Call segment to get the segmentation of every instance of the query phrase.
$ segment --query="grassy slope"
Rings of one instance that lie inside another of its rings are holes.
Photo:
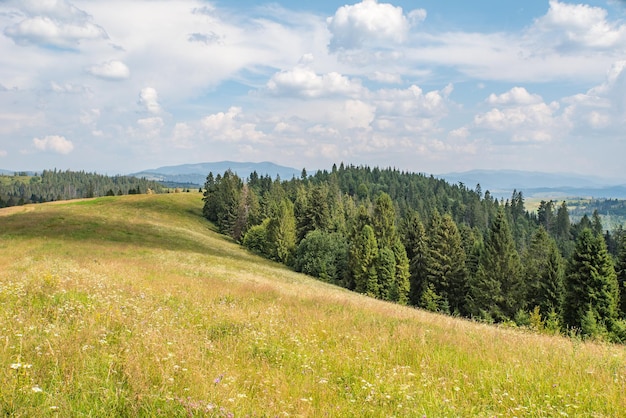
[[[0,209],[0,415],[31,416],[247,416],[552,416],[564,413],[574,416],[620,416],[626,411],[626,349],[622,347],[600,345],[491,327],[380,302],[321,283],[249,254],[217,233],[202,219],[199,193],[127,196]]]

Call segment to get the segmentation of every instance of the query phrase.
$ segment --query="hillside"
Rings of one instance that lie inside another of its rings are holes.
[[[610,416],[621,416],[626,408],[626,349],[484,325],[378,301],[312,279],[248,253],[223,236],[201,217],[202,203],[200,193],[119,196],[0,209],[0,414],[7,416],[340,416]]]

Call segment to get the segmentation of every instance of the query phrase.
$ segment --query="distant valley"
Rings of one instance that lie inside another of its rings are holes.
[[[436,178],[441,178],[452,184],[463,183],[467,188],[474,189],[479,183],[483,192],[488,190],[494,197],[507,199],[511,197],[513,190],[522,191],[525,198],[558,200],[573,198],[626,199],[626,179],[612,179],[584,176],[579,174],[534,172],[514,170],[473,170],[464,172],[455,172],[440,174],[433,174]],[[245,162],[219,161],[167,166],[135,172],[127,175],[158,181],[170,186],[175,185],[184,185],[190,187],[198,187],[203,185],[209,172],[215,175],[221,174],[230,169],[242,178],[247,178],[254,170],[261,176],[279,177],[284,180],[300,177],[302,169],[284,166],[269,162]],[[12,171],[0,169],[0,175],[13,175]],[[309,175],[317,170],[309,169]],[[35,174],[29,171],[28,175]]]

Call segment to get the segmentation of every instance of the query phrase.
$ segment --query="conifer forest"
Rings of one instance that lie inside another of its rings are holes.
[[[283,180],[253,173],[245,180],[230,171],[219,174],[208,173],[203,190],[203,215],[225,233],[253,252],[330,283],[376,298],[485,322],[523,326],[554,333],[626,343],[626,235],[621,227],[605,231],[597,211],[573,223],[565,202],[542,201],[535,212],[526,210],[522,191],[514,191],[509,199],[496,199],[479,185],[451,184],[431,176],[375,167],[342,165],[310,175],[303,169],[300,178]]]

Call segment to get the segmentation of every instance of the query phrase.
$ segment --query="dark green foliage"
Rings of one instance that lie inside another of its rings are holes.
[[[556,332],[563,322],[560,317],[564,296],[564,255],[574,254],[575,242],[586,228],[598,227],[600,218],[597,212],[592,221],[585,215],[579,223],[571,223],[566,202],[556,207],[553,201],[541,201],[537,214],[526,212],[522,191],[514,191],[509,201],[500,201],[479,186],[472,190],[463,184],[451,185],[433,177],[387,169],[340,165],[329,171],[324,170],[283,181],[252,173],[245,183],[231,173],[207,177],[204,212],[218,227],[254,251],[326,281],[381,299],[423,307],[434,311],[474,317],[489,322],[516,320],[535,329]],[[625,255],[618,256],[621,234],[605,232],[601,240],[609,244],[616,259],[620,281],[613,291],[610,287],[599,293],[586,288],[588,301],[576,310],[577,320],[575,326],[616,341],[622,339],[616,314],[606,315],[612,310],[597,304],[601,294],[612,294],[617,301],[617,288],[622,289],[626,280],[622,275]],[[596,246],[589,251],[603,259],[601,248]],[[429,221],[426,229],[421,219]],[[523,253],[524,269],[519,255]]]
[[[482,310],[495,320],[503,320],[512,319],[518,310],[524,308],[524,287],[521,278],[521,263],[512,238],[504,210],[500,209],[490,229],[480,261],[479,269],[470,284],[471,299],[470,304],[470,312],[476,316],[480,316]]]
[[[259,225],[252,226],[246,233],[243,239],[243,246],[252,251],[260,255],[268,257],[271,255],[268,252],[267,224],[269,222],[269,218],[267,221]]]
[[[214,179],[211,174],[207,176],[207,180],[205,184],[203,215],[210,221],[215,222],[220,232],[236,238],[240,239],[243,228],[236,229],[243,186],[243,183],[239,177],[229,170],[225,172],[223,177],[219,175]]]
[[[270,258],[288,264],[291,262],[296,246],[296,231],[295,218],[293,210],[293,203],[287,199],[285,197],[274,210],[267,225],[267,238]]]
[[[382,193],[375,199],[374,208],[372,219],[372,226],[374,229],[377,241],[380,248],[386,247],[389,248],[395,240],[396,236],[396,225],[395,227],[396,216],[394,206],[390,196],[386,193]]]
[[[418,307],[424,289],[425,277],[425,260],[428,252],[426,232],[418,212],[411,212],[408,219],[405,223],[404,230],[404,244],[410,264],[409,270],[410,274],[410,280],[409,303]]]
[[[427,235],[427,247],[424,265],[426,291],[433,290],[452,311],[465,312],[465,299],[468,287],[465,265],[466,256],[458,229],[451,216],[447,214],[442,217],[436,210],[432,216]]]
[[[349,251],[349,270],[354,286],[355,291],[361,293],[366,293],[375,296],[379,295],[378,277],[375,268],[375,264],[378,257],[378,245],[375,236],[374,231],[370,225],[364,225],[352,240]]]
[[[319,230],[315,230],[308,233],[304,239],[299,244],[296,251],[294,263],[294,268],[298,271],[317,277],[327,282],[340,285],[343,284],[343,280],[347,266],[347,260],[348,246],[344,237],[337,233],[331,233]]]
[[[409,299],[410,283],[410,276],[409,267],[410,263],[404,246],[398,237],[396,238],[392,248],[396,265],[395,266],[395,279],[391,287],[390,292],[389,299],[404,305],[408,303]]]
[[[586,228],[579,235],[574,253],[565,278],[564,286],[565,294],[563,306],[563,315],[564,325],[569,328],[579,329],[584,333],[588,333],[594,323],[610,328],[612,322],[617,319],[618,299],[618,283],[612,261],[607,251],[603,237],[593,233],[592,229]]]
[[[118,191],[117,195],[126,194],[134,194],[151,192],[160,193],[164,192],[165,188],[157,182],[139,178],[124,176],[109,176],[92,173],[69,171],[60,171],[56,170],[44,170],[40,175],[30,176],[8,176],[0,175],[0,207],[2,207],[44,202],[115,195],[114,190]]]
[[[532,238],[530,246],[528,250],[524,255],[524,275],[527,289],[526,298],[526,303],[529,308],[539,307],[539,311],[541,315],[545,316],[552,311],[560,312],[563,293],[563,261],[555,242],[547,233],[545,229],[541,226]]]
[[[378,256],[376,260],[375,266],[378,277],[378,294],[376,296],[384,300],[392,300],[392,287],[395,282],[395,273],[396,265],[394,253],[389,247],[382,247],[378,252]]]
[[[618,258],[616,266],[616,271],[618,283],[619,295],[619,306],[620,316],[626,320],[626,234],[622,234],[621,237]]]

